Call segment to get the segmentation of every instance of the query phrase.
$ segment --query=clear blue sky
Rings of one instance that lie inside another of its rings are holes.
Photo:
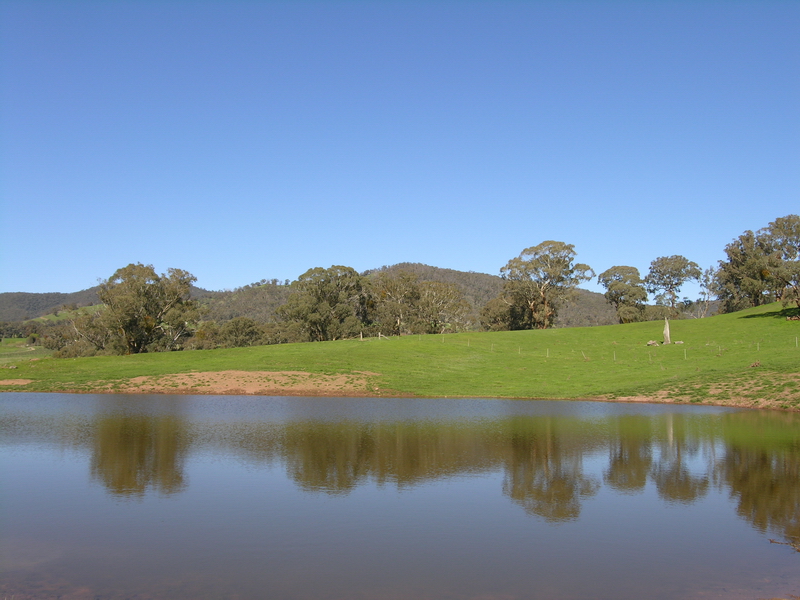
[[[645,274],[654,257],[681,254],[705,267],[723,258],[723,247],[746,229],[759,229],[778,217],[800,212],[800,2],[740,1],[381,2],[39,1],[0,1],[0,292],[78,291],[132,262],[189,270],[206,289],[231,289],[263,278],[294,279],[311,267],[341,264],[364,270],[406,261],[494,274],[523,249],[551,239],[574,244],[579,259],[600,272],[614,265],[633,265]]]

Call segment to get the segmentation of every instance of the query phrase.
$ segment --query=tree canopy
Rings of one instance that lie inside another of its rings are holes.
[[[168,269],[168,275],[157,275],[152,266],[138,263],[118,269],[111,277],[100,284],[97,294],[105,308],[98,317],[114,337],[114,341],[128,354],[141,353],[153,349],[177,349],[182,339],[189,336],[198,316],[195,302],[190,299],[191,284],[197,280],[192,274],[179,269]]]
[[[716,294],[721,301],[723,312],[732,312],[752,306],[757,306],[774,301],[778,295],[777,284],[772,275],[776,265],[776,257],[772,254],[769,242],[763,234],[747,230],[723,248],[727,259],[719,262],[719,268],[716,274]]]
[[[356,336],[369,324],[369,312],[371,299],[368,281],[351,267],[333,265],[327,269],[319,267],[308,270],[292,284],[292,290],[285,305],[281,306],[277,311],[280,318],[298,325],[311,341],[320,341],[333,340]]]
[[[722,311],[731,312],[781,299],[785,304],[794,303],[800,308],[800,218],[795,214],[777,219],[758,231],[746,231],[725,247],[726,260],[720,261],[716,276],[716,294],[722,302]]]
[[[702,274],[700,267],[695,263],[680,255],[674,255],[666,257],[660,257],[651,262],[649,272],[644,281],[648,292],[655,294],[657,303],[667,305],[675,312],[677,301],[677,295],[681,288],[687,281],[698,280]]]
[[[784,304],[795,303],[800,309],[800,215],[789,215],[772,221],[766,229],[766,235],[770,241],[777,264],[773,271],[773,276],[778,282],[781,288],[780,297]]]
[[[634,267],[626,266],[614,266],[599,275],[597,280],[606,290],[605,297],[608,302],[615,307],[617,314],[620,323],[633,322],[643,320],[644,316],[644,305],[647,300],[647,294],[638,270]]]
[[[510,321],[512,329],[544,329],[552,326],[558,309],[572,297],[575,289],[579,284],[592,278],[595,274],[587,264],[573,263],[576,255],[573,244],[549,240],[523,250],[519,256],[510,260],[500,271],[504,281],[503,300],[510,308]]]

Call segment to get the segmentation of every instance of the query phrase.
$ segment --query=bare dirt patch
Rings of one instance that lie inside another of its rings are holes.
[[[623,402],[646,403],[674,403],[675,399],[670,396],[669,392],[665,391],[661,391],[650,395],[620,396],[621,397],[614,396],[613,401]]]
[[[34,380],[26,379],[8,379],[4,380],[0,380],[0,386],[17,386],[26,385],[32,382]]]
[[[108,385],[116,391],[126,393],[214,394],[243,395],[374,396],[380,395],[379,387],[373,383],[374,374],[357,373],[351,374],[320,374],[296,371],[267,372],[232,371],[217,372],[197,372],[159,376],[147,376],[134,378],[127,381]],[[104,386],[98,381],[98,387]]]

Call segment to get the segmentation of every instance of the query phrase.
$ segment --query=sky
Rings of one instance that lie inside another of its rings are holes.
[[[72,292],[90,287],[130,263],[152,264],[158,273],[174,267],[194,273],[201,288],[232,289],[263,279],[293,280],[310,268],[343,265],[362,271],[403,262],[494,274],[524,249],[552,239],[575,245],[576,259],[599,273],[617,264],[635,266],[644,276],[654,258],[680,254],[706,268],[724,258],[724,246],[746,230],[758,230],[777,218],[800,212],[800,2],[742,1],[316,1],[0,1],[0,292]]]

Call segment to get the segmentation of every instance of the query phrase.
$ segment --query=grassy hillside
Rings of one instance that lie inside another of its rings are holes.
[[[678,401],[800,408],[800,321],[786,321],[786,315],[795,312],[776,304],[700,320],[683,320],[671,322],[672,339],[683,343],[648,348],[647,340],[662,340],[663,322],[535,331],[456,334],[356,340],[115,357],[31,361],[21,360],[14,371],[2,372],[0,379],[30,379],[25,386],[4,386],[0,389],[55,391],[97,389],[101,382],[121,382],[136,376],[162,376],[167,374],[232,370],[255,371],[304,371],[314,373],[372,373],[370,385],[384,395],[556,398],[643,396],[650,398],[669,397]]]

